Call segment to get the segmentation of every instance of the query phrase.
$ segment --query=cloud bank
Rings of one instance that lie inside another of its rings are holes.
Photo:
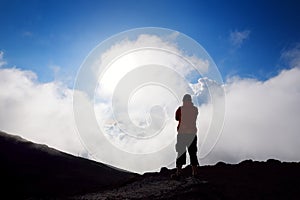
[[[75,127],[72,110],[72,90],[58,82],[40,83],[37,81],[37,77],[35,73],[31,71],[26,71],[15,68],[2,68],[0,72],[0,129],[13,134],[17,134],[25,138],[34,142],[46,144],[57,149],[76,155],[85,155],[86,153],[79,140]]]
[[[300,155],[298,152],[300,151],[300,106],[300,68],[293,68],[281,71],[277,76],[273,77],[268,80],[263,82],[253,79],[244,79],[236,77],[229,80],[226,85],[226,116],[224,129],[220,139],[216,147],[210,155],[202,162],[209,163],[215,163],[221,160],[232,163],[236,163],[242,160],[246,159],[265,160],[269,158],[274,158],[286,161],[300,161]]]
[[[74,106],[76,121],[83,140],[89,149],[98,160],[118,167],[141,172],[160,168],[162,164],[167,165],[175,161],[175,154],[174,144],[176,137],[176,123],[174,119],[174,112],[181,103],[181,99],[184,94],[193,90],[190,84],[197,81],[202,76],[199,72],[214,74],[213,64],[205,52],[199,58],[192,54],[187,54],[189,48],[183,52],[178,47],[176,41],[176,35],[172,35],[172,42],[169,34],[162,35],[140,34],[135,36],[123,37],[119,40],[115,38],[108,44],[101,45],[92,52],[83,64],[78,74],[76,88],[92,100],[94,96],[94,102],[83,101],[81,95],[74,94]],[[104,155],[105,150],[116,155],[113,160],[110,154]],[[94,104],[94,110],[88,109],[90,104]],[[84,102],[87,109],[80,109]],[[87,131],[86,126],[93,127]],[[83,120],[90,125],[83,124]],[[197,64],[197,68],[192,65]],[[82,116],[87,116],[82,120]],[[93,81],[96,77],[97,82]]]
[[[291,68],[283,70],[277,75],[263,82],[255,79],[247,79],[239,77],[232,77],[225,82],[226,96],[226,117],[223,132],[217,145],[209,155],[201,160],[201,164],[213,164],[220,161],[235,163],[245,159],[265,160],[271,157],[287,161],[300,161],[300,137],[299,133],[300,127],[300,80],[299,57],[295,49],[285,55],[294,55],[290,59]],[[17,134],[32,141],[46,144],[57,149],[77,155],[86,156],[87,153],[80,141],[73,118],[72,105],[72,91],[60,82],[38,83],[36,73],[15,68],[0,68],[0,129],[13,134]],[[204,120],[207,107],[203,105],[199,109],[203,119],[202,123],[208,123]],[[132,101],[137,101],[138,97]],[[199,135],[204,134],[199,131]],[[107,155],[111,156],[108,151]]]

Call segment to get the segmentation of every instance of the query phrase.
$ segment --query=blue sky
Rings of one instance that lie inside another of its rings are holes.
[[[40,82],[46,82],[58,78],[63,79],[67,76],[72,79],[76,74],[77,70],[89,52],[100,42],[114,34],[133,28],[152,26],[168,28],[179,31],[193,38],[205,48],[217,64],[224,79],[229,76],[237,75],[243,77],[249,77],[264,80],[276,74],[287,65],[281,57],[283,51],[292,47],[300,42],[300,16],[297,12],[300,8],[300,2],[290,0],[286,1],[172,1],[165,0],[159,1],[146,0],[138,1],[65,1],[32,0],[28,1],[0,0],[1,29],[0,34],[0,50],[4,52],[4,57],[7,63],[7,67],[15,66],[22,69],[28,69],[37,73]],[[54,71],[55,66],[60,66],[60,71],[55,75]]]
[[[300,2],[295,0],[277,1],[216,1],[198,1],[150,0],[122,1],[104,0],[100,1],[62,0],[0,0],[0,129],[6,132],[19,135],[34,142],[46,144],[57,149],[76,155],[92,158],[94,151],[89,152],[80,137],[90,136],[86,130],[96,131],[96,136],[88,137],[102,157],[99,161],[113,165],[111,159],[121,167],[121,163],[136,163],[124,159],[123,154],[112,154],[110,150],[101,151],[105,146],[99,138],[98,129],[90,125],[99,119],[89,119],[79,113],[79,119],[75,122],[74,96],[82,93],[73,90],[76,74],[87,55],[100,43],[111,36],[130,29],[145,27],[160,27],[175,30],[190,36],[205,48],[217,65],[225,82],[224,88],[226,96],[224,127],[216,145],[213,150],[207,157],[201,156],[201,164],[213,164],[219,161],[235,163],[245,159],[265,160],[269,158],[274,158],[284,161],[300,161],[300,142],[299,137],[300,105]],[[178,99],[163,90],[152,90],[145,95],[139,95],[146,99],[132,101],[133,111],[131,117],[137,112],[137,119],[143,122],[146,110],[155,104],[167,105],[171,116],[174,109],[170,106],[169,99],[177,107]],[[210,128],[213,111],[218,111],[217,116],[224,114],[222,109],[212,109],[207,104],[200,106],[199,138],[206,137],[206,128]],[[83,106],[79,100],[79,108],[84,107],[83,111],[90,111],[91,116],[110,117],[107,111],[111,102],[94,102],[94,107]],[[140,147],[144,150],[157,147],[138,142],[126,147]],[[118,76],[113,72],[106,80],[118,83]],[[175,150],[171,156],[161,155],[161,160],[167,161],[176,157]],[[171,124],[176,121],[170,121],[170,134],[175,137],[176,127]],[[112,94],[113,84],[103,84]],[[107,120],[109,126],[118,126],[116,122]],[[214,137],[221,132],[215,131],[208,137]],[[168,140],[157,140],[157,146]],[[160,160],[155,157],[156,164],[161,165]],[[106,95],[105,90],[96,90],[100,93]],[[201,144],[203,151],[199,150],[200,155],[206,150]],[[84,130],[79,132],[76,128],[80,127]],[[91,81],[85,77],[84,83]],[[163,41],[158,40],[158,44],[162,45]],[[83,100],[89,103],[83,94]],[[212,139],[198,140],[206,142]],[[146,161],[144,166],[149,167]],[[160,98],[147,98],[155,96]],[[138,171],[142,169],[129,169]],[[38,80],[34,80],[35,74]],[[143,39],[148,42],[149,38]],[[237,76],[241,78],[231,78]]]

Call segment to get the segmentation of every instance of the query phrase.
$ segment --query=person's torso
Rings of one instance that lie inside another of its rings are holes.
[[[192,105],[187,105],[189,106],[181,106],[180,109],[180,120],[178,129],[178,133],[190,133],[195,134],[197,131],[196,123],[198,112],[198,111],[196,107]]]

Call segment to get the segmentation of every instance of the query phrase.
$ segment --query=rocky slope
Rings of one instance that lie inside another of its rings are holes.
[[[183,176],[176,180],[170,179],[170,175],[176,170],[163,168],[157,173],[146,173],[142,175],[117,170],[103,164],[70,155],[56,150],[43,145],[34,144],[19,137],[0,132],[0,153],[1,199],[210,199],[214,200],[221,199],[300,199],[300,163],[292,163],[282,162],[271,159],[265,162],[247,160],[235,165],[227,164],[221,162],[213,166],[203,166],[199,167],[199,177],[195,178],[190,176],[191,172],[191,167],[186,167],[183,171]]]
[[[8,196],[11,199],[38,198],[47,198],[62,197],[96,191],[100,191],[106,188],[116,187],[135,177],[135,174],[114,169],[103,164],[61,152],[43,145],[33,143],[19,137],[0,132],[0,161],[1,159],[0,171],[1,193],[2,197]]]
[[[204,166],[199,168],[200,175],[196,178],[190,177],[191,167],[185,167],[183,176],[177,180],[170,179],[170,175],[176,171],[163,168],[160,173],[147,173],[137,178],[133,181],[121,187],[110,189],[105,191],[71,197],[71,199],[212,199],[210,200],[224,199],[300,199],[300,163],[283,163],[279,161],[270,159],[266,162],[260,162],[248,160],[235,165],[231,165],[223,163],[219,163],[214,166]]]

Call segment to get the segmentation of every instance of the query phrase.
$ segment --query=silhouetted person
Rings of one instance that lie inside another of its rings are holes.
[[[192,174],[193,176],[197,175],[197,166],[199,165],[197,155],[197,131],[196,122],[198,114],[198,108],[193,105],[191,95],[185,94],[183,98],[183,105],[178,108],[175,115],[175,119],[179,122],[177,128],[178,133],[177,136],[176,150],[178,154],[176,161],[176,165],[177,169],[176,176],[179,176],[181,173],[182,166],[186,164],[186,149],[188,149],[190,160],[192,167]]]

